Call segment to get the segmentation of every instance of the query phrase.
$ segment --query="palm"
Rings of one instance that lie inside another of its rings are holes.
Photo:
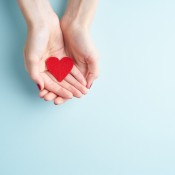
[[[55,56],[59,58],[65,56],[64,46],[62,34],[59,24],[59,20],[57,20],[57,23],[55,23],[54,27],[50,28],[52,29],[45,28],[41,30],[40,30],[39,34],[31,33],[31,34],[29,33],[28,41],[26,45],[25,54],[32,53],[33,57],[31,58],[36,60],[34,61],[38,61],[38,64],[40,72],[44,73],[46,69],[45,66],[45,60],[50,56]],[[27,56],[25,60],[26,66],[26,67],[30,66],[30,63],[27,62],[31,61]]]
[[[44,89],[50,92],[46,97],[47,100],[51,100],[55,98],[57,95],[62,97],[65,98],[72,98],[72,95],[76,97],[81,97],[82,95],[83,94],[88,93],[86,87],[82,85],[85,84],[85,80],[83,76],[79,70],[74,66],[70,73],[67,76],[62,82],[58,82],[47,70],[45,64],[46,59],[51,56],[54,56],[60,58],[61,58],[67,55],[66,54],[64,47],[63,37],[58,18],[54,21],[54,24],[50,27],[46,28],[42,28],[41,30],[34,32],[36,31],[31,30],[28,34],[28,38],[26,43],[25,52],[25,64],[28,71],[32,79],[37,83],[42,79]]]
[[[87,60],[90,55],[92,48],[93,50],[91,42],[89,39],[88,35],[86,35],[81,31],[75,30],[75,31],[70,34],[72,35],[70,35],[67,33],[64,34],[64,36],[65,48],[68,55],[72,57],[75,61],[75,63],[78,68],[82,73],[84,76],[85,77],[86,77],[88,73],[88,69]]]
[[[66,53],[70,56],[75,60],[75,63],[78,68],[84,76],[86,79],[87,83],[87,87],[90,88],[94,79],[96,79],[96,78],[98,74],[98,54],[94,45],[92,41],[88,31],[80,27],[76,27],[68,28],[68,30],[67,31],[63,24],[63,31],[65,47]]]

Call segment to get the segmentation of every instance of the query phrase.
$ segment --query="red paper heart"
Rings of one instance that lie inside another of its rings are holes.
[[[73,61],[72,59],[68,57],[64,57],[60,60],[56,57],[49,57],[46,61],[46,66],[49,72],[60,82],[67,76],[73,67],[74,62]]]

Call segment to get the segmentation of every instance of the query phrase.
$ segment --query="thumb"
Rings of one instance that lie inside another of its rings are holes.
[[[88,68],[88,74],[86,79],[87,83],[87,88],[89,88],[90,89],[94,80],[98,78],[99,71],[98,68],[98,59],[96,58],[92,58],[94,59],[89,59],[87,60]]]
[[[44,88],[44,80],[40,73],[38,69],[39,69],[38,66],[34,65],[31,65],[29,70],[29,74],[31,78],[37,85],[39,89],[39,90],[43,90]]]

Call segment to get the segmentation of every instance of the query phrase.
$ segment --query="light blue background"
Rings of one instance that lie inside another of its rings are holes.
[[[92,35],[100,53],[101,63],[101,72],[100,77],[93,86],[89,94],[81,99],[75,99],[61,106],[55,106],[51,103],[47,103],[38,98],[38,90],[26,73],[23,64],[23,46],[25,41],[26,31],[24,20],[15,1],[9,0],[0,0],[0,123],[0,175],[175,175],[175,60],[175,0],[131,0],[113,1],[101,0],[92,27]],[[52,5],[59,15],[62,14],[66,5],[65,1],[52,0]]]

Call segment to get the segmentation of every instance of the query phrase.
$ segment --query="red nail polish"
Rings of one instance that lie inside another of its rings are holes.
[[[89,88],[90,89],[93,83],[92,83]]]
[[[41,90],[41,88],[39,84],[37,84],[38,89]]]

